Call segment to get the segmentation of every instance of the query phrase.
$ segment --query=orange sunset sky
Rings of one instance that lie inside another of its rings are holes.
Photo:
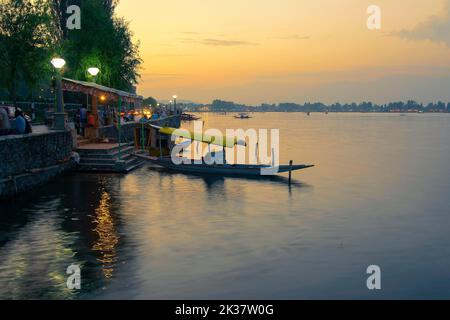
[[[141,42],[141,55],[144,61],[138,93],[167,101],[175,93],[183,100],[207,103],[216,98],[249,104],[291,102],[321,101],[326,103],[371,101],[381,103],[396,100],[414,99],[423,102],[442,100],[450,102],[450,0],[316,0],[312,1],[300,0],[121,0],[116,13],[128,20],[137,40]],[[366,27],[367,9],[372,3],[382,8],[382,30],[372,31]]]

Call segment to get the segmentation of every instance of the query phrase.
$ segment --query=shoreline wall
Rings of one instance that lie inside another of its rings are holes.
[[[73,139],[70,131],[55,131],[46,133],[32,134],[28,135],[4,136],[0,137],[0,199],[4,199],[16,195],[45,183],[59,174],[69,170],[76,164],[71,159],[71,155],[73,148]]]

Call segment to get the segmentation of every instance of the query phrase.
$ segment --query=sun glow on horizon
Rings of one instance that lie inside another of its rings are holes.
[[[144,2],[140,0],[121,1],[117,13],[129,20],[136,39],[141,42],[141,55],[144,61],[141,81],[138,88],[140,94],[167,100],[176,92],[184,99],[205,103],[217,98],[252,104],[263,103],[319,101],[328,102],[345,102],[369,100],[376,102],[411,99],[426,101],[430,99],[450,99],[450,95],[442,84],[450,84],[450,44],[441,41],[408,39],[395,33],[405,30],[412,30],[432,16],[445,18],[447,0],[433,0],[426,2],[419,0],[380,0],[376,2],[382,9],[383,28],[379,31],[369,31],[366,26],[367,15],[366,10],[371,3],[364,0],[345,0],[337,2],[330,0],[305,1],[289,0],[204,1],[200,0]]]

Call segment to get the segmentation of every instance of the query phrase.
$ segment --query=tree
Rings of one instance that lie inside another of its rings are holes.
[[[154,108],[157,107],[157,100],[152,97],[149,97],[143,100],[143,105],[145,105],[150,106]]]
[[[62,54],[67,61],[66,76],[81,80],[91,80],[86,71],[89,67],[98,67],[101,71],[97,78],[98,83],[115,88],[130,91],[139,79],[139,69],[142,62],[139,56],[139,45],[132,42],[132,34],[128,24],[124,19],[116,17],[114,11],[117,1],[107,0],[86,0],[81,2],[81,30],[67,30],[61,42]]]
[[[23,81],[31,88],[36,85],[39,80],[48,75],[50,70],[49,61],[49,45],[51,42],[51,37],[49,7],[46,1],[42,0],[1,0],[0,5],[0,69],[3,81],[2,85],[7,89],[10,98],[15,106],[17,99],[17,92],[19,82]]]

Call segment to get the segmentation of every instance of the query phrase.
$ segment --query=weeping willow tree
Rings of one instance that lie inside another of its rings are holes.
[[[139,78],[139,69],[142,61],[139,55],[139,44],[132,41],[133,35],[125,19],[117,17],[115,10],[118,0],[80,0],[76,1],[62,0],[52,0],[51,2],[58,40],[60,45],[57,50],[67,60],[66,76],[76,79],[88,81],[92,80],[86,71],[90,67],[98,67],[101,71],[96,80],[100,84],[124,90],[131,90]],[[65,27],[67,17],[66,10],[68,5],[78,4],[81,9],[81,30],[70,30]]]

